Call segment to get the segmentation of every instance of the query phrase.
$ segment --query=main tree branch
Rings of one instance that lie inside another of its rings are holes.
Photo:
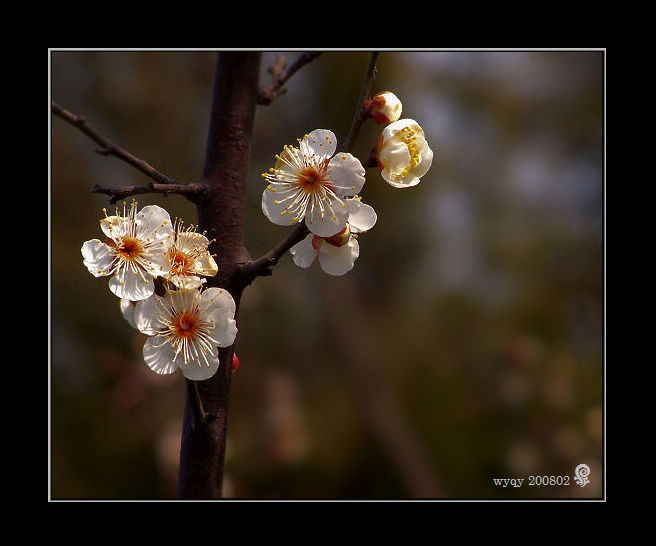
[[[216,256],[218,275],[208,280],[207,286],[217,286],[228,290],[234,298],[237,308],[235,316],[237,320],[241,293],[245,286],[239,264],[250,262],[250,256],[243,242],[243,215],[245,187],[250,157],[253,123],[258,94],[258,79],[261,54],[252,52],[221,52],[218,56],[212,99],[204,168],[199,184],[205,189],[202,197],[196,202],[199,226],[213,242],[209,250]],[[182,498],[221,498],[227,434],[228,415],[234,346],[219,349],[220,368],[214,376],[196,384],[198,396],[207,418],[201,419],[194,416],[199,414],[195,390],[188,389],[182,432],[178,486],[178,496]]]

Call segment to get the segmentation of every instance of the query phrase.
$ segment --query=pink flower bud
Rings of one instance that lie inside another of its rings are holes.
[[[233,355],[232,371],[233,373],[237,371],[240,365],[240,362],[235,352]]]
[[[373,97],[365,102],[365,106],[368,110],[369,115],[379,124],[388,124],[398,120],[401,116],[402,106],[401,102],[395,94],[389,91],[383,91]]]

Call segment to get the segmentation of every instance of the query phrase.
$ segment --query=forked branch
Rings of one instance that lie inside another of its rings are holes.
[[[102,193],[112,197],[111,202],[133,195],[147,193],[157,193],[164,194],[173,193],[184,194],[191,198],[197,195],[201,187],[195,184],[185,184],[167,176],[144,160],[135,156],[126,150],[113,143],[94,128],[87,122],[85,117],[75,114],[52,101],[52,113],[76,127],[100,146],[96,152],[102,155],[113,156],[132,166],[153,180],[150,184],[139,186],[128,186],[120,188],[110,188],[97,185],[89,191],[93,193]]]
[[[264,255],[241,266],[240,271],[243,277],[243,284],[248,285],[258,276],[268,276],[272,274],[272,268],[278,263],[279,259],[295,245],[302,240],[310,233],[304,222],[298,225],[287,237],[276,246]]]
[[[99,193],[107,195],[111,197],[110,202],[113,203],[130,196],[149,193],[157,193],[166,196],[170,193],[183,195],[193,201],[201,195],[204,189],[202,185],[197,183],[189,184],[160,184],[150,183],[145,185],[140,185],[126,186],[119,188],[113,188],[102,186],[97,184],[90,190],[90,193]]]
[[[259,92],[258,99],[258,104],[265,105],[271,104],[279,95],[283,94],[287,91],[283,86],[291,77],[299,69],[313,60],[322,53],[315,51],[313,52],[305,52],[293,63],[288,68],[285,59],[279,55],[275,63],[269,70],[273,77],[273,81]]]

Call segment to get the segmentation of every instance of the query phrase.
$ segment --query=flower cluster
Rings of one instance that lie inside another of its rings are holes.
[[[281,153],[275,156],[276,164],[262,175],[268,183],[261,198],[263,214],[274,224],[288,226],[304,221],[311,234],[290,249],[295,264],[304,268],[309,267],[317,257],[322,270],[331,275],[343,275],[352,269],[359,254],[358,235],[370,230],[377,222],[377,215],[371,206],[363,203],[359,195],[365,183],[365,169],[360,161],[349,152],[337,152],[337,139],[332,131],[318,128],[298,140],[298,147],[285,145]],[[431,166],[433,154],[420,127],[413,119],[400,119],[402,102],[391,92],[385,90],[364,102],[365,115],[386,126],[379,138],[375,148],[377,162],[383,179],[395,188],[414,187]]]
[[[236,337],[235,302],[228,291],[218,288],[204,288],[205,277],[217,275],[217,264],[208,250],[211,242],[193,226],[185,227],[181,220],[172,221],[167,211],[155,204],[139,209],[134,201],[101,219],[100,228],[106,238],[85,241],[81,249],[84,264],[94,277],[109,277],[109,290],[120,299],[121,312],[132,327],[149,336],[143,348],[143,359],[151,369],[160,374],[170,374],[179,368],[188,379],[203,380],[212,377],[219,367],[218,348],[232,345]],[[362,202],[360,195],[365,183],[365,168],[357,157],[347,151],[337,152],[337,139],[332,131],[318,128],[298,140],[298,146],[284,146],[273,167],[262,175],[267,183],[262,196],[262,211],[271,222],[285,227],[303,222],[310,234],[289,249],[295,264],[307,269],[317,258],[321,268],[330,275],[343,275],[352,269],[360,251],[359,236],[373,228],[378,220],[374,208]],[[364,102],[364,118],[368,117],[385,126],[374,149],[382,178],[395,188],[415,187],[431,166],[433,153],[426,141],[422,128],[413,119],[400,119],[402,108],[400,100],[391,92],[385,91]],[[232,364],[234,370],[240,365],[235,356]]]
[[[197,380],[209,379],[219,368],[217,348],[232,345],[236,336],[235,303],[228,291],[217,288],[203,289],[204,277],[217,275],[217,264],[208,249],[211,242],[192,226],[185,227],[181,220],[172,221],[167,211],[156,205],[145,206],[139,212],[135,200],[129,207],[124,204],[122,212],[117,208],[116,214],[100,220],[100,227],[106,237],[104,241],[93,239],[85,242],[81,250],[84,264],[95,277],[110,277],[109,288],[120,300],[120,307],[125,318],[133,327],[150,336],[143,349],[144,360],[151,369],[160,374],[170,374],[179,368],[187,378]],[[163,295],[158,295],[155,290],[156,278],[163,284]]]

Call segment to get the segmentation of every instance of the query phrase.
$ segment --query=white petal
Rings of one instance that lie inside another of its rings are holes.
[[[134,301],[139,301],[150,297],[154,292],[154,285],[153,278],[146,275],[145,278],[128,268],[123,268],[109,280],[109,288],[116,296]]]
[[[284,184],[276,184],[275,189],[278,191],[273,191],[269,189],[265,189],[262,196],[262,208],[263,212],[268,219],[275,224],[280,225],[288,226],[295,223],[293,215],[288,213],[285,209],[288,203],[288,202],[277,203],[281,199],[281,190],[285,189],[290,185]]]
[[[207,250],[209,245],[209,241],[203,234],[192,231],[184,231],[177,234],[175,243],[176,249],[185,253],[188,254],[196,253],[203,250]]]
[[[162,299],[158,296],[154,294],[152,296],[138,302],[134,306],[134,327],[143,333],[149,335],[155,335],[157,332],[160,326],[157,316],[163,304]]]
[[[388,183],[392,186],[396,188],[406,188],[415,186],[420,183],[420,178],[411,174],[405,177],[397,176],[391,174],[384,169],[381,173],[382,178]]]
[[[353,233],[357,233],[367,231],[373,227],[377,220],[377,216],[373,207],[361,202],[359,199],[348,199],[346,201],[349,212],[349,221],[350,231]]]
[[[313,262],[317,255],[317,250],[312,246],[313,236],[311,233],[302,241],[293,246],[290,250],[295,264],[300,267],[305,268],[309,267]]]
[[[161,336],[155,336],[148,339],[144,345],[143,350],[143,354],[144,360],[148,367],[159,374],[171,374],[179,367],[173,362],[175,353],[172,347],[165,337]]]
[[[121,237],[128,233],[129,220],[121,216],[110,216],[100,220],[100,228],[107,237],[112,239]]]
[[[217,310],[221,309],[225,310],[230,318],[234,317],[236,310],[236,304],[231,294],[225,289],[215,287],[211,287],[202,292],[201,298],[203,309],[209,313],[213,313]]]
[[[218,268],[214,259],[207,250],[210,242],[204,235],[191,231],[179,233],[176,240],[175,245],[176,250],[184,253],[190,256],[195,256],[192,268],[198,275],[214,276],[218,273]]]
[[[199,290],[193,289],[181,289],[175,290],[167,291],[165,298],[165,304],[172,309],[175,314],[180,313],[186,310],[191,310],[201,306],[201,299]]]
[[[301,141],[299,146],[301,151],[304,155],[310,156],[315,155],[319,158],[327,158],[332,156],[335,152],[337,143],[337,139],[332,131],[324,129],[317,129],[308,134],[307,138],[304,137]]]
[[[193,275],[167,275],[166,278],[174,284],[177,288],[192,289],[199,288],[207,281],[200,277]]]
[[[355,238],[351,238],[347,244],[340,247],[336,247],[330,244],[323,244],[319,251],[319,260],[321,267],[326,273],[337,276],[343,275],[352,269],[355,261],[359,255],[359,244]]]
[[[185,377],[192,380],[199,381],[205,380],[211,378],[217,371],[220,365],[218,357],[215,355],[211,356],[207,355],[208,362],[206,363],[204,358],[197,361],[191,361],[186,364],[181,362],[180,369]]]
[[[386,140],[392,137],[402,130],[407,127],[412,127],[414,131],[418,128],[423,136],[423,131],[419,125],[415,120],[408,118],[404,118],[390,124],[383,130],[383,138]]]
[[[196,258],[193,267],[194,271],[201,275],[208,276],[215,276],[218,272],[218,267],[213,257],[207,252],[205,252]]]
[[[338,152],[331,160],[330,159],[326,181],[339,196],[351,196],[360,192],[365,183],[365,170],[361,163],[356,157],[349,153]]]
[[[136,302],[126,299],[120,299],[120,308],[122,313],[124,317],[133,328],[138,329],[135,319],[135,312]]]
[[[174,231],[171,222],[169,213],[164,209],[156,205],[150,205],[143,208],[140,212],[136,214],[135,220],[136,230],[136,236],[143,240],[149,239],[152,240],[172,238],[174,235]]]
[[[304,165],[300,162],[301,156],[299,149],[292,146],[289,146],[281,151],[275,164],[275,170],[280,172],[281,175],[291,175]]]
[[[204,291],[201,295],[203,320],[213,320],[215,324],[214,330],[211,335],[219,344],[219,346],[224,347],[232,345],[237,335],[237,327],[234,318],[236,307],[234,300],[228,291],[220,288],[212,287]]]
[[[418,177],[424,176],[430,168],[431,164],[432,164],[433,154],[432,150],[428,146],[426,142],[422,148],[421,148],[419,165],[414,169],[413,174]]]
[[[107,276],[114,260],[114,256],[109,247],[96,238],[85,242],[81,248],[81,252],[83,257],[83,262],[91,274],[96,277]]]
[[[144,248],[143,254],[143,258],[145,261],[144,266],[153,277],[167,275],[171,268],[171,263],[168,254],[168,250],[170,247],[165,241],[172,241],[172,239],[168,239],[150,244]]]
[[[238,330],[234,318],[225,309],[212,314],[215,322],[215,327],[212,336],[219,343],[219,347],[228,347],[234,343]]]
[[[384,167],[383,172],[387,172],[391,177],[400,175],[411,163],[411,155],[406,145],[390,145],[392,144],[383,147],[379,154],[379,160]]]
[[[321,237],[329,237],[339,232],[345,225],[348,220],[349,212],[345,202],[334,197],[332,201],[325,200],[321,202],[324,209],[323,216],[319,207],[315,204],[314,211],[306,213],[305,220],[306,225],[311,232]]]

